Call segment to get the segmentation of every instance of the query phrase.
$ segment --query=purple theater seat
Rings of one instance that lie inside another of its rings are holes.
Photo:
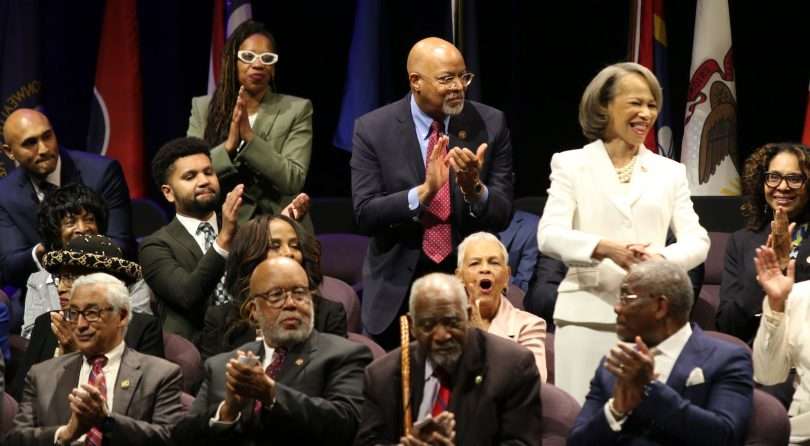
[[[782,404],[774,397],[758,389],[754,389],[753,410],[751,418],[749,422],[745,443],[746,446],[780,446],[788,444],[790,432],[790,424],[787,412]]]
[[[14,334],[9,334],[9,343],[11,354],[11,360],[5,363],[6,369],[5,374],[7,386],[14,382],[16,375],[20,370],[24,356],[29,344],[29,340],[18,335]]]
[[[369,238],[365,236],[346,233],[334,233],[332,234],[321,234],[317,236],[321,246],[321,268],[323,275],[337,278],[351,285],[359,295],[362,289],[362,269],[369,242]]]
[[[13,420],[17,413],[18,405],[15,399],[7,393],[3,392],[2,418],[0,418],[0,436],[5,435],[13,426]]]
[[[569,432],[573,426],[577,416],[582,409],[575,399],[564,391],[550,384],[543,384],[541,387],[541,398],[543,407],[542,412],[542,440],[541,444],[544,446],[565,446]]]
[[[203,376],[203,370],[201,357],[199,352],[195,345],[190,341],[176,334],[164,331],[163,334],[165,358],[170,361],[180,366],[183,374],[183,391],[194,395]]]
[[[751,347],[746,343],[740,339],[734,336],[724,333],[716,331],[706,330],[704,333],[714,338],[719,339],[743,347],[750,353],[752,353]]]
[[[723,232],[709,232],[711,244],[710,249],[705,264],[705,270],[704,281],[698,297],[696,297],[691,316],[691,320],[696,323],[704,330],[714,330],[716,326],[715,323],[716,316],[719,305],[719,292],[724,266],[726,247],[730,234]]]
[[[360,343],[366,345],[370,349],[373,356],[375,360],[385,355],[386,351],[380,346],[370,338],[364,335],[356,333],[350,332],[348,335],[348,339],[352,341]]]
[[[547,371],[547,383],[554,384],[555,380],[554,355],[555,357],[554,342],[554,333],[546,333],[545,344],[545,351]]]
[[[514,284],[510,283],[507,289],[506,297],[513,306],[518,309],[524,310],[524,305],[523,303],[525,294],[521,288]]]
[[[362,330],[360,310],[360,302],[356,293],[353,288],[343,281],[334,277],[324,276],[321,284],[319,288],[320,295],[325,298],[342,304],[346,312],[347,320],[347,328],[349,332],[360,333]]]

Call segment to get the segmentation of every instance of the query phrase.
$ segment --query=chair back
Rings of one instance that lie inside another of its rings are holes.
[[[754,389],[753,408],[745,441],[745,446],[778,446],[787,445],[789,441],[790,431],[790,424],[787,412],[783,405],[774,397],[758,389]]]
[[[321,270],[323,275],[337,278],[349,284],[356,290],[362,289],[362,268],[370,240],[367,236],[345,233],[333,233],[331,234],[321,234],[317,236],[321,246]]]
[[[554,358],[555,354],[554,345],[555,338],[554,333],[546,333],[545,343],[544,341],[546,363],[547,369],[547,383],[554,384],[555,380],[555,373]]]
[[[521,288],[514,284],[510,283],[507,289],[506,297],[513,306],[521,310],[524,310],[524,298],[525,294]]]
[[[156,203],[150,199],[146,198],[138,198],[132,200],[132,229],[133,237],[139,242],[145,237],[151,234],[167,224],[169,220],[163,209]]]
[[[736,337],[722,332],[706,330],[704,333],[716,339],[719,339],[733,344],[745,348],[749,353],[753,353],[751,347],[744,341]]]
[[[543,406],[542,415],[542,439],[541,444],[544,446],[565,446],[569,432],[573,426],[577,416],[581,410],[580,406],[575,399],[564,391],[550,384],[543,384],[541,387],[541,398]]]
[[[373,356],[375,360],[385,355],[386,351],[374,341],[370,338],[364,335],[356,333],[350,332],[348,334],[348,339],[352,341],[360,343],[366,345],[370,349]]]
[[[13,421],[16,415],[18,407],[18,403],[16,401],[10,394],[3,392],[2,418],[0,418],[0,437],[10,431],[13,426]]]
[[[709,232],[709,236],[711,241],[711,246],[705,264],[705,271],[704,280],[699,295],[695,300],[691,316],[691,320],[699,325],[703,330],[715,330],[715,320],[719,304],[719,293],[722,277],[724,267],[726,247],[730,234],[725,232]]]
[[[170,361],[180,366],[183,374],[183,391],[194,395],[203,377],[203,367],[200,353],[193,343],[179,335],[164,331],[163,334],[165,358]]]
[[[359,333],[362,332],[360,302],[358,296],[352,287],[342,280],[325,275],[319,289],[319,293],[322,297],[338,303],[342,304],[345,310],[347,319],[347,328],[349,332]]]

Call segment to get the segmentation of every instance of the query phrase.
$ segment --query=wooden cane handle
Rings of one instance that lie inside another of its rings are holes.
[[[412,415],[410,405],[411,400],[410,375],[410,361],[409,348],[410,344],[409,327],[408,319],[406,315],[401,315],[400,320],[401,359],[402,382],[402,399],[403,421],[404,431],[406,436],[412,434]]]

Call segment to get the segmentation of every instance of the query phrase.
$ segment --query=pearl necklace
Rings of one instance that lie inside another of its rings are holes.
[[[614,168],[618,177],[619,183],[628,183],[630,182],[634,166],[637,156],[634,156],[626,165],[622,167],[618,167]]]

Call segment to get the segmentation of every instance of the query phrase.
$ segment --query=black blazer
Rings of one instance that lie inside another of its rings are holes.
[[[36,244],[42,242],[42,238],[37,231],[37,215],[40,204],[30,180],[24,169],[17,168],[0,180],[0,262],[4,281],[24,289],[29,275],[38,270],[30,252]],[[94,191],[102,197],[109,211],[107,235],[123,248],[125,253],[129,253],[131,248],[131,206],[128,189],[119,163],[115,160],[89,153],[60,148],[61,166],[61,184],[82,183]]]
[[[355,219],[362,230],[372,236],[364,265],[364,288],[362,306],[362,318],[365,329],[372,334],[378,334],[385,330],[395,319],[412,281],[415,267],[420,257],[423,234],[423,227],[414,211],[409,210],[407,195],[409,190],[425,181],[425,167],[410,108],[410,93],[402,99],[357,118],[354,130],[351,164],[352,174],[352,195]],[[474,152],[481,143],[489,144],[480,178],[490,191],[487,206],[477,215],[472,215],[452,175],[451,182],[453,245],[457,246],[467,235],[480,231],[499,232],[507,227],[511,216],[513,192],[512,149],[505,117],[501,111],[473,101],[466,101],[462,113],[449,119],[449,147],[467,147]]]
[[[236,353],[232,351],[209,358],[205,363],[205,380],[195,399],[190,414],[176,427],[173,438],[177,444],[208,445],[243,445],[266,444],[291,445],[350,445],[358,426],[362,397],[363,371],[373,357],[367,347],[340,337],[314,331],[307,340],[290,348],[276,379],[276,402],[271,408],[262,410],[256,415],[253,402],[248,402],[237,425],[230,429],[212,429],[208,423],[225,397],[225,365]],[[263,343],[254,341],[239,348],[245,351],[252,351],[262,359],[265,351]]]
[[[510,340],[470,328],[467,334],[463,353],[456,371],[451,378],[452,387],[449,409],[455,416],[456,428],[456,443],[460,445],[485,445],[508,444],[541,445],[541,422],[540,377],[533,355],[525,348]],[[362,446],[397,443],[404,432],[402,425],[401,349],[397,348],[375,362],[366,369],[364,384],[364,401],[360,428],[354,445]],[[415,421],[422,400],[424,388],[425,358],[415,342],[410,345],[411,359],[411,409]]]
[[[256,340],[256,329],[250,326],[243,326],[237,329],[231,330],[225,329],[230,317],[239,317],[235,303],[229,302],[219,306],[210,306],[206,312],[205,319],[205,324],[199,348],[203,359],[225,352],[233,350],[242,345]],[[322,333],[329,333],[347,338],[347,316],[342,304],[331,301],[314,293],[313,297],[314,313],[314,329]]]
[[[737,337],[751,344],[759,326],[764,296],[764,292],[757,282],[754,261],[756,248],[765,244],[770,233],[770,225],[766,224],[763,228],[757,231],[742,229],[734,232],[728,240],[719,296],[719,306],[716,318],[717,329]],[[805,239],[799,247],[796,262],[796,282],[810,279],[810,240]]]
[[[144,239],[139,249],[139,262],[142,266],[144,278],[156,297],[157,303],[157,312],[166,331],[178,334],[198,344],[203,329],[205,313],[213,298],[212,296],[224,271],[226,260],[211,248],[204,254],[194,239],[175,217],[170,223]]]
[[[57,347],[57,339],[50,327],[50,313],[48,312],[36,317],[28,347],[24,355],[20,369],[16,374],[13,385],[10,392],[17,401],[21,401],[25,378],[28,372],[33,365],[52,358]],[[142,313],[129,312],[131,317],[125,335],[125,342],[127,346],[141,353],[164,358],[164,349],[162,331],[158,319],[154,316]]]

